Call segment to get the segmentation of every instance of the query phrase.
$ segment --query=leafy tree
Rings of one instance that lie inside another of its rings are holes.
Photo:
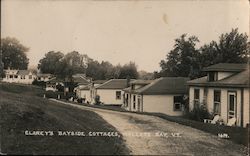
[[[26,47],[19,42],[16,38],[7,37],[1,39],[1,44],[2,60],[4,68],[5,69],[9,68],[14,69],[18,69],[22,70],[27,69],[29,61],[29,60],[27,57],[26,52],[28,52],[29,48]]]
[[[200,68],[199,63],[199,52],[195,47],[197,42],[199,42],[198,38],[194,36],[192,36],[188,38],[186,38],[187,34],[183,34],[180,38],[176,39],[175,42],[174,49],[170,51],[168,55],[167,56],[166,60],[161,60],[160,65],[162,69],[161,68],[160,75],[163,76],[167,76],[174,77],[178,76],[185,77],[190,77],[192,78],[197,76],[199,72]]]
[[[231,29],[233,30],[229,33],[222,34],[219,38],[219,39],[218,43],[214,41],[208,44],[206,44],[200,48],[201,54],[201,65],[204,67],[218,63],[243,63],[248,61],[248,52],[247,48],[248,44],[247,41],[248,37],[247,34],[243,34],[238,32],[238,29]]]
[[[44,58],[39,61],[38,68],[39,70],[40,68],[41,72],[46,73],[55,74],[55,75],[59,74],[58,71],[60,69],[58,68],[62,66],[62,62],[61,62],[64,56],[64,54],[63,53],[58,51],[58,52],[51,51],[47,53],[46,53]]]
[[[98,61],[90,61],[88,64],[87,70],[86,71],[86,75],[93,78],[95,80],[105,79],[104,78],[104,74],[106,73],[104,73],[100,64]]]
[[[123,66],[122,67],[120,71],[119,78],[124,79],[130,77],[128,78],[132,78],[134,79],[138,78],[138,73],[136,64],[133,62],[128,62],[130,63],[126,64]]]
[[[72,68],[74,74],[75,73],[84,73],[87,67],[87,62],[88,64],[89,59],[87,55],[83,55],[76,51],[72,51],[72,52],[66,54],[64,58],[64,59],[68,65],[68,66]]]
[[[147,72],[142,70],[143,71],[139,71],[138,73],[139,77],[138,75],[139,79],[150,80],[154,79],[154,73]]]

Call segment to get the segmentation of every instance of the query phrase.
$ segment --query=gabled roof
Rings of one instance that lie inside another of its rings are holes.
[[[6,74],[17,74],[18,72],[18,70],[13,70],[7,69],[9,70],[4,70]]]
[[[57,83],[55,82],[60,83],[64,82],[64,79],[56,77],[54,77],[48,81],[46,82],[49,83]]]
[[[160,78],[155,80],[149,84],[143,87],[132,91],[133,92],[138,94],[149,95],[157,95],[174,94],[184,94],[188,92],[188,90],[186,84],[186,83],[189,79],[190,78],[182,77],[162,77]],[[126,88],[125,90],[129,91],[129,88]]]
[[[18,70],[17,74],[20,75],[29,75],[30,72],[33,74],[31,71],[27,70]]]
[[[228,72],[240,72],[246,69],[247,68],[247,64],[243,64],[231,63],[221,63],[213,65],[207,67],[202,70],[207,72],[211,71]]]
[[[78,89],[83,90],[90,90],[90,89],[92,85],[93,84],[89,84],[85,86],[78,86]]]
[[[127,79],[113,79],[109,80],[104,83],[97,86],[96,89],[123,89],[127,87],[128,86],[127,81]]]
[[[246,70],[239,73],[237,73],[223,79],[216,81],[209,82],[207,81],[207,77],[204,77],[196,79],[189,81],[188,80],[188,85],[193,86],[203,86],[220,87],[249,87],[249,78],[250,80],[249,70]]]
[[[90,82],[90,80],[86,78],[85,74],[74,74],[73,76],[72,74],[73,81],[79,84],[89,84]]]

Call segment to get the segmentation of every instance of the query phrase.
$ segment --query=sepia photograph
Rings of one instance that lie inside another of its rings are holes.
[[[178,156],[250,156],[250,150],[250,44],[249,32],[250,28],[250,0],[245,0],[1,0],[1,20],[0,27],[1,33],[0,62],[0,155],[155,155]]]

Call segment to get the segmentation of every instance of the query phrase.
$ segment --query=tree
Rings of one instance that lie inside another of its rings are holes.
[[[88,66],[86,70],[86,75],[93,78],[93,80],[99,80],[104,79],[104,74],[105,74],[102,70],[100,63],[97,61],[90,61],[88,64]]]
[[[175,42],[174,49],[169,52],[166,59],[165,60],[161,60],[160,65],[161,69],[160,74],[160,76],[167,76],[174,77],[178,76],[183,77],[188,77],[193,78],[197,76],[200,70],[199,61],[200,54],[198,50],[195,47],[197,42],[199,42],[198,38],[194,36],[192,36],[186,39],[187,34],[183,34],[180,38],[176,39]],[[157,74],[156,72],[155,75]]]
[[[28,52],[29,48],[26,47],[19,42],[16,38],[7,37],[1,39],[1,44],[2,60],[4,68],[5,69],[11,68],[12,69],[18,69],[22,70],[27,69],[29,61],[29,60],[27,57],[26,52]]]
[[[63,53],[58,51],[58,52],[51,51],[47,53],[46,53],[44,58],[40,60],[38,65],[38,69],[40,69],[42,73],[48,73],[52,74],[57,75],[60,73],[58,72],[60,67],[62,67],[62,60],[64,56],[64,54]]]
[[[135,79],[138,78],[139,73],[138,75],[138,73],[136,64],[133,62],[128,62],[130,63],[123,65],[125,66],[122,66],[120,71],[119,78],[122,79],[129,78],[127,77]]]
[[[218,43],[214,41],[208,44],[206,44],[200,48],[201,54],[201,62],[203,67],[204,67],[218,63],[246,63],[248,60],[248,51],[247,49],[248,45],[247,41],[248,37],[247,34],[243,34],[238,32],[238,29],[231,29],[233,30],[229,33],[222,34],[219,38],[219,39]]]
[[[154,75],[155,77],[154,73],[152,73],[141,70],[141,71],[138,72],[139,77],[138,75],[138,77],[141,79],[147,80],[151,80],[154,79]]]

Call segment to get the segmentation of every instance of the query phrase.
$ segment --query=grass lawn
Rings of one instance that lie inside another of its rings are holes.
[[[35,95],[40,94],[40,89],[36,87],[12,85],[0,84],[1,88],[0,89],[0,116],[1,152],[9,154],[37,154],[50,155],[54,154],[61,155],[76,154],[115,155],[113,154],[120,155],[129,154],[129,151],[123,141],[122,137],[95,137],[87,136],[83,137],[77,136],[60,136],[56,135],[59,130],[64,131],[81,131],[86,133],[91,132],[114,132],[118,131],[95,113],[90,111],[81,110],[68,106],[59,104],[37,96]],[[55,135],[51,136],[25,136],[25,130],[32,131],[53,131]]]

